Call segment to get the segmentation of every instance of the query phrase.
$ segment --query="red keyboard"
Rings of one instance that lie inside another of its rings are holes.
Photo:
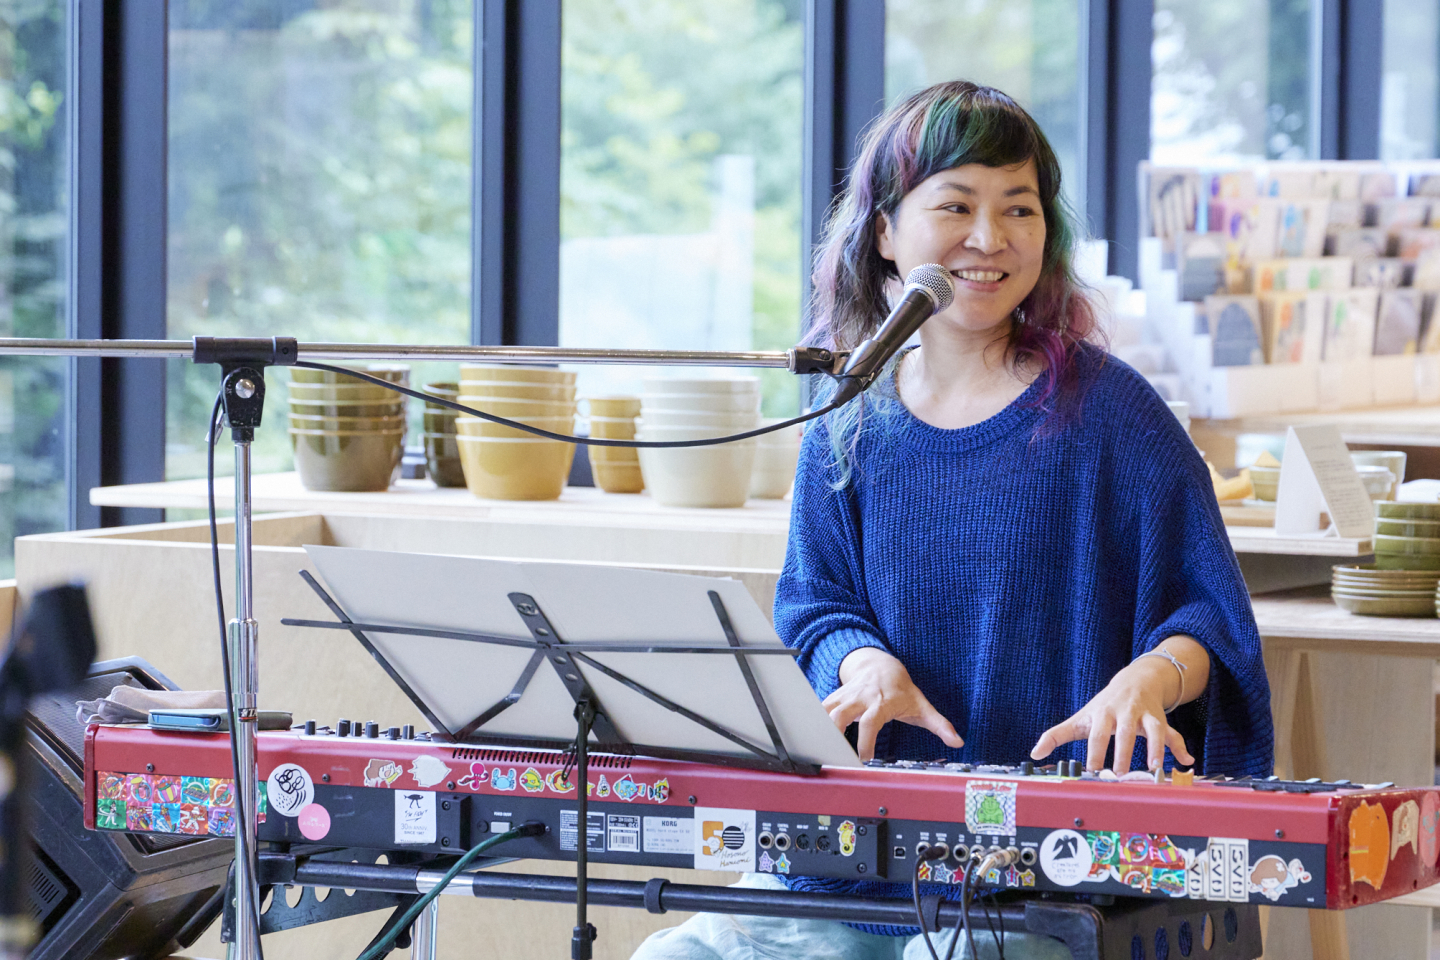
[[[1005,888],[1342,909],[1382,901],[1436,882],[1440,788],[1265,780],[1157,781],[1145,774],[1109,781],[1068,769],[911,762],[823,769],[819,776],[806,777],[695,763],[591,754],[584,842],[592,861],[902,882],[959,883],[973,855],[1010,850],[1013,863],[980,879]],[[576,807],[576,775],[562,753],[402,739],[393,736],[306,735],[297,731],[260,733],[257,746],[262,840],[443,854],[458,852],[521,821],[542,820],[549,828],[545,836],[509,842],[504,856],[572,861],[582,834]],[[232,837],[235,827],[231,756],[225,735],[161,732],[143,726],[92,726],[86,733],[86,825],[93,829]]]

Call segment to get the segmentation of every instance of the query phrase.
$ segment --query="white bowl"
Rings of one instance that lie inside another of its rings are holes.
[[[752,473],[750,496],[762,499],[783,499],[793,484],[799,458],[800,448],[798,442],[793,444],[757,444],[756,458]]]
[[[736,412],[648,409],[635,423],[658,427],[693,427],[732,426],[743,429],[754,429],[760,427],[760,418],[752,411]]]
[[[1356,469],[1364,486],[1372,499],[1387,499],[1395,482],[1395,474],[1385,466],[1373,465],[1356,465]]]
[[[650,425],[643,419],[637,421],[636,436],[637,440],[672,441],[716,438],[746,432],[754,427],[719,424],[714,425],[662,426]],[[754,438],[744,441],[735,441],[754,443]]]
[[[642,397],[642,416],[653,410],[679,410],[759,413],[761,398],[759,394],[742,394],[667,393],[663,394],[647,394]]]
[[[642,396],[650,394],[677,393],[733,394],[759,394],[759,379],[752,377],[726,378],[694,378],[676,377],[674,378],[652,378],[644,380],[644,391]]]
[[[748,496],[756,449],[753,440],[707,447],[664,449],[640,448],[638,452],[645,488],[656,502],[666,506],[722,508],[743,506]]]

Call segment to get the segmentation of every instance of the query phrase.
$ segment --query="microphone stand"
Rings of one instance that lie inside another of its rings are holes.
[[[258,631],[253,594],[251,443],[262,418],[265,393],[265,367],[294,365],[297,361],[356,360],[668,365],[780,368],[799,375],[819,373],[835,375],[846,356],[822,348],[797,347],[787,351],[682,351],[506,346],[437,346],[427,345],[299,342],[292,338],[196,338],[192,341],[0,338],[0,356],[45,356],[176,359],[220,365],[225,415],[235,446],[235,616],[228,624],[227,643],[233,678],[232,707],[239,720],[233,732],[240,761],[239,781],[235,786],[246,814],[236,828],[235,886],[237,897],[233,958],[259,960],[256,811],[258,800],[256,753],[258,686]],[[587,954],[594,928],[577,926],[575,950]],[[587,824],[579,823],[579,858],[583,858]],[[584,893],[577,895],[577,909],[584,918]]]

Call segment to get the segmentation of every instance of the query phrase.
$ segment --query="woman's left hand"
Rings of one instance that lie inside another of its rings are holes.
[[[1139,657],[1116,674],[1108,685],[1073,716],[1044,732],[1031,752],[1032,759],[1041,760],[1065,743],[1087,739],[1086,768],[1095,772],[1101,769],[1111,736],[1115,739],[1113,770],[1118,775],[1129,772],[1137,736],[1146,737],[1149,769],[1160,769],[1167,745],[1178,761],[1188,766],[1195,763],[1180,734],[1167,724],[1165,707],[1181,697],[1180,675],[1175,666],[1162,657]],[[1187,664],[1183,703],[1202,693],[1208,680],[1209,658],[1203,647],[1189,637],[1172,637],[1164,646]]]

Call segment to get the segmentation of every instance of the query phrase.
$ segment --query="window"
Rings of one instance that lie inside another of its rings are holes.
[[[1081,19],[1085,5],[1074,0],[886,0],[885,83],[887,103],[892,104],[929,85],[946,80],[963,79],[995,87],[1010,95],[1032,114],[1046,134],[1061,163],[1066,197],[1079,209],[1084,209],[1081,69],[1084,64]]]
[[[622,5],[606,0],[565,0],[562,9],[562,56],[560,343],[566,346],[714,350],[785,349],[794,345],[800,333],[801,257],[800,216],[805,5],[799,0],[643,0]],[[784,415],[798,410],[799,380],[783,371],[763,371],[766,415]],[[581,393],[634,389],[645,374],[633,366],[582,369]]]
[[[0,5],[0,118],[0,149],[6,157],[0,171],[0,335],[43,338],[68,336],[67,271],[68,206],[67,59],[67,4],[59,0]],[[64,358],[0,357],[0,538],[0,578],[14,576],[13,536],[65,529],[69,508],[67,476],[70,441],[66,397],[69,386],[69,365]]]
[[[1405,160],[1437,157],[1437,113],[1440,109],[1440,20],[1440,3],[1432,0],[1385,0],[1383,10],[1380,157],[1385,160]]]
[[[1318,158],[1318,133],[1312,104],[1315,30],[1313,0],[1209,0],[1203,4],[1181,0],[1155,0],[1151,124],[1151,159],[1163,165],[1227,164],[1269,159],[1296,160]]]
[[[471,0],[359,0],[324,6],[265,0],[240,4],[171,0],[169,45],[169,208],[167,317],[170,337],[288,335],[307,340],[466,344],[470,340],[472,15]],[[169,367],[166,474],[171,479],[204,473],[204,433],[218,383],[214,369],[176,362]],[[257,473],[289,469],[290,456],[281,406],[273,405],[254,446]],[[412,372],[412,383],[445,378],[439,365]]]

